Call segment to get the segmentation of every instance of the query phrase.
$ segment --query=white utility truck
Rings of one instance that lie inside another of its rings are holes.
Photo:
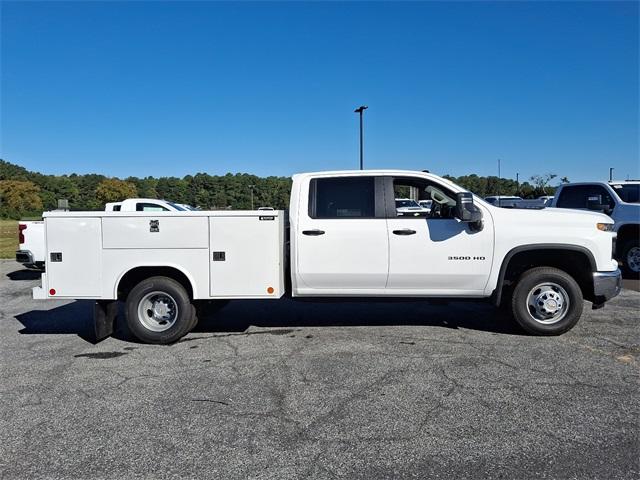
[[[215,302],[233,299],[276,299],[285,295],[285,285],[291,284],[291,297],[441,297],[491,299],[496,306],[508,301],[516,321],[529,333],[557,336],[573,327],[581,316],[584,298],[597,308],[619,293],[621,276],[611,253],[615,237],[612,219],[600,213],[563,210],[513,210],[494,207],[449,181],[429,173],[393,170],[308,173],[294,175],[288,216],[282,211],[130,212],[45,212],[47,265],[41,286],[33,289],[35,299],[96,299],[94,317],[98,339],[111,334],[119,300],[125,301],[128,327],[140,341],[152,343],[174,343],[197,324],[196,306],[200,302]],[[405,197],[411,191],[416,201],[431,199],[433,207],[421,217],[396,209],[395,199]]]

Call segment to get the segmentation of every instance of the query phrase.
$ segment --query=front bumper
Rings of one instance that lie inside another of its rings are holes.
[[[620,269],[616,269],[615,271],[607,272],[593,272],[593,288],[595,300],[594,302],[594,306],[599,306],[603,304],[620,293],[622,286],[622,278]]]

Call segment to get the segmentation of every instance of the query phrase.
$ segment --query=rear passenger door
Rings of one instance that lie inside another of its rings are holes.
[[[299,293],[312,294],[317,290],[318,294],[338,294],[363,290],[384,289],[388,271],[388,239],[384,207],[384,190],[381,177],[354,176],[314,178],[310,182],[308,191],[308,210],[298,212],[298,220],[295,233],[297,263],[296,274]],[[302,200],[301,205],[307,204]]]

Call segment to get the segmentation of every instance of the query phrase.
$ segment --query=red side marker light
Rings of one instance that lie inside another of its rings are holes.
[[[49,294],[52,296],[56,294],[56,290],[52,288],[52,289],[49,290]]]

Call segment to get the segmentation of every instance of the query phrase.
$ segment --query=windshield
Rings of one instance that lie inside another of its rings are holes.
[[[640,184],[617,184],[611,185],[614,190],[623,202],[628,203],[640,203]]]
[[[165,202],[169,205],[179,211],[186,211],[186,209],[178,205],[171,202]]]
[[[420,206],[416,201],[412,200],[396,200],[396,208],[411,207],[415,207],[420,208]]]

